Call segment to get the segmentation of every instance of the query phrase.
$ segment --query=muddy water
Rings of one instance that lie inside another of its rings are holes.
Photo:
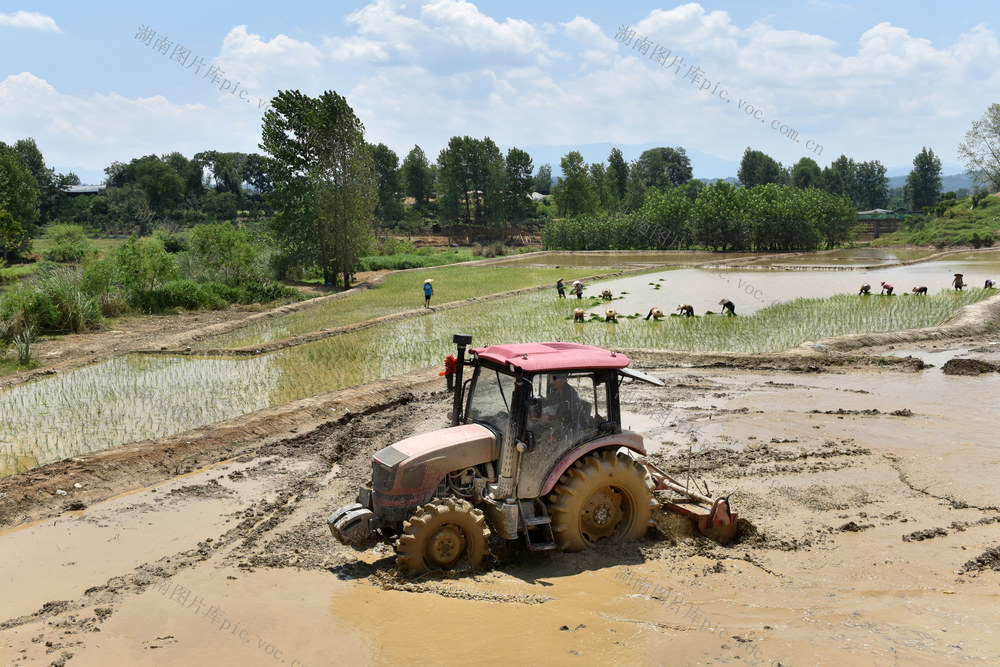
[[[870,284],[874,294],[879,294],[882,281],[894,284],[895,294],[902,296],[916,286],[927,286],[931,294],[950,289],[954,273],[963,273],[965,282],[972,288],[982,288],[986,279],[1000,280],[1000,252],[958,257],[924,263],[875,270],[835,271],[826,270],[772,271],[729,269],[683,269],[597,282],[587,286],[585,295],[600,295],[605,288],[624,298],[614,300],[612,306],[620,313],[646,313],[655,305],[669,314],[680,304],[691,304],[699,315],[708,311],[721,312],[719,300],[728,299],[734,302],[737,314],[751,314],[772,304],[790,301],[800,297],[824,298],[839,294],[857,294],[862,283]],[[606,306],[601,305],[590,312],[602,313]]]
[[[845,268],[861,265],[896,264],[904,261],[917,260],[934,253],[934,250],[908,249],[855,248],[853,249],[842,249],[813,253],[800,253],[791,257],[775,258],[765,258],[752,262],[753,265],[768,266],[823,266]]]
[[[934,665],[957,663],[996,664],[1000,642],[995,620],[998,574],[987,569],[974,576],[955,574],[965,562],[998,543],[1000,523],[975,523],[996,513],[973,505],[996,502],[993,489],[1000,458],[979,399],[997,390],[996,377],[952,378],[934,370],[917,374],[792,374],[652,369],[673,390],[688,388],[681,401],[666,405],[652,387],[634,397],[625,424],[647,431],[641,418],[666,411],[681,425],[694,423],[705,446],[759,454],[742,462],[730,451],[702,472],[716,490],[733,491],[733,506],[756,527],[756,533],[725,549],[692,537],[690,525],[657,513],[658,535],[641,543],[579,554],[539,554],[499,549],[495,569],[475,575],[400,582],[392,576],[391,552],[385,548],[357,553],[333,543],[321,518],[346,497],[367,460],[346,458],[339,469],[306,465],[301,446],[276,459],[285,480],[262,476],[262,459],[219,467],[89,508],[80,513],[0,536],[0,558],[16,549],[35,556],[4,564],[17,569],[10,597],[18,611],[61,599],[80,606],[0,630],[0,661],[49,664],[66,650],[74,654],[70,664],[236,664],[263,665],[515,663],[569,664]],[[33,586],[64,566],[59,547],[90,559],[81,575],[40,590]],[[378,422],[357,424],[359,437],[405,419],[401,409]],[[135,562],[153,578],[141,588],[125,586]],[[277,515],[252,502],[259,496],[292,511]],[[107,583],[106,598],[80,597],[82,589]],[[417,411],[408,423],[418,430],[427,427],[427,411]],[[225,538],[224,533],[245,517],[255,526]],[[98,613],[110,614],[90,632],[81,621]],[[933,539],[905,540],[901,536],[939,528]],[[87,534],[67,534],[79,521],[90,521]],[[914,413],[908,418],[887,413],[906,407]],[[197,543],[209,545],[202,555],[191,555]],[[175,522],[166,515],[171,508],[183,516]],[[329,570],[319,554],[335,558]],[[664,442],[662,455],[677,450]]]

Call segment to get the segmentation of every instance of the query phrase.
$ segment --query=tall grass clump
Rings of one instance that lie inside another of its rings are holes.
[[[76,271],[67,266],[42,270],[22,286],[3,295],[0,299],[0,317],[3,323],[0,336],[10,342],[30,328],[36,333],[78,333],[98,328],[102,325],[103,321],[98,303],[92,296],[81,290]]]
[[[51,224],[46,231],[46,236],[49,242],[42,253],[43,257],[48,260],[61,263],[78,262],[91,252],[91,243],[82,226],[70,224]]]

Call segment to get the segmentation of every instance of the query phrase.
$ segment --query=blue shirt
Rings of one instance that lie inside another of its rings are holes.
[[[433,292],[432,284],[430,283],[425,283],[423,287],[424,287],[424,291],[425,297],[429,297],[432,296]]]

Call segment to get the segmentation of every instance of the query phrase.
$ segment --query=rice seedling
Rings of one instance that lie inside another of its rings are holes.
[[[261,343],[328,328],[350,324],[421,307],[423,303],[422,283],[426,276],[434,279],[434,294],[432,305],[490,295],[500,292],[555,283],[558,278],[567,276],[565,270],[556,268],[516,268],[494,265],[477,267],[447,266],[429,270],[426,274],[418,272],[395,273],[390,275],[378,286],[348,298],[304,310],[285,317],[258,322],[229,333],[207,339],[196,344],[200,348],[239,347]]]
[[[511,297],[373,327],[256,357],[227,359],[131,355],[0,391],[0,475],[15,471],[15,463],[32,457],[41,463],[142,439],[162,437],[274,405],[439,364],[453,351],[451,335],[457,331],[473,334],[474,346],[547,340],[571,341],[613,348],[633,347],[698,351],[773,352],[826,336],[905,329],[936,324],[960,307],[993,295],[993,290],[971,289],[961,292],[943,292],[926,298],[837,296],[826,299],[801,299],[764,308],[751,316],[723,317],[718,315],[646,321],[636,313],[621,313],[616,324],[599,318],[573,323],[571,314],[577,300],[559,301],[546,291]]]

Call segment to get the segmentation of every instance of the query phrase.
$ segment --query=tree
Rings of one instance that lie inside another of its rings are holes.
[[[699,243],[714,250],[724,252],[735,249],[743,249],[745,238],[744,220],[742,212],[745,207],[744,202],[747,197],[747,190],[733,186],[725,181],[720,180],[709,185],[699,193],[693,209],[694,235]]]
[[[933,150],[924,147],[913,159],[913,169],[908,176],[903,191],[903,197],[908,208],[923,211],[926,207],[933,206],[940,197],[942,188],[941,171],[942,167],[940,159],[934,154]]]
[[[855,174],[855,205],[861,210],[868,210],[886,207],[889,199],[888,188],[889,180],[886,174],[886,168],[877,160],[860,163],[857,167]]]
[[[22,232],[6,234],[2,252],[5,262],[12,255],[19,255],[29,251],[36,224],[39,218],[39,210],[40,190],[34,177],[18,151],[0,141],[0,210],[6,210],[14,221],[8,229],[13,229],[15,223]],[[15,238],[21,239],[14,243]]]
[[[628,186],[629,172],[629,168],[623,157],[621,150],[617,148],[613,148],[609,155],[607,172],[610,191],[612,197],[616,202],[621,203],[625,198]]]
[[[551,194],[552,182],[552,176],[551,165],[547,164],[543,164],[539,168],[534,178],[533,186],[535,191],[541,194],[546,195]]]
[[[261,147],[265,154],[265,167],[275,187],[271,196],[277,212],[272,226],[285,252],[299,262],[312,262],[321,268],[325,282],[332,284],[339,263],[346,289],[349,285],[353,263],[367,245],[376,203],[376,189],[371,156],[364,141],[364,127],[344,98],[330,90],[314,99],[294,90],[279,92],[264,116]]]
[[[642,179],[642,171],[638,165],[638,161],[633,161],[630,165],[628,183],[626,189],[626,193],[623,205],[624,210],[631,212],[638,211],[642,206],[646,198],[648,189]]]
[[[501,222],[503,218],[503,189],[507,180],[503,157],[495,143],[488,137],[480,140],[469,137],[456,137],[451,138],[447,147],[438,156],[438,189],[439,209],[442,220],[449,222],[458,219],[467,224],[474,222],[480,225],[488,225]]]
[[[806,157],[802,157],[792,168],[789,177],[789,183],[791,187],[799,189],[818,188],[821,186],[822,178],[822,171],[818,164],[813,159]]]
[[[595,205],[606,211],[614,209],[613,204],[606,166],[603,163],[596,162],[589,164],[589,174],[591,186],[591,190],[594,195]]]
[[[980,120],[972,122],[972,129],[965,134],[965,140],[959,144],[958,151],[959,157],[965,161],[968,173],[979,183],[987,187],[994,192],[1000,190],[1000,104],[992,103]]]
[[[157,213],[162,214],[178,206],[184,200],[184,182],[178,174],[160,159],[154,156],[147,156],[136,161],[134,166],[135,182],[146,194],[151,208]],[[146,234],[145,229],[140,235]]]
[[[245,229],[236,229],[228,222],[220,224],[205,224],[196,226],[192,231],[191,240],[192,254],[197,260],[197,265],[213,279],[220,279],[226,284],[235,285],[247,278],[256,277],[257,250],[250,241],[248,233]],[[222,193],[230,197],[232,193]]]
[[[534,210],[534,205],[530,198],[533,182],[532,176],[533,170],[532,157],[525,151],[516,147],[508,149],[505,160],[506,175],[507,219],[511,221],[519,221],[529,217]]]
[[[433,177],[431,173],[426,155],[419,145],[415,145],[403,160],[401,174],[406,196],[413,197],[417,206],[425,206],[428,202],[433,190]]]
[[[560,160],[562,175],[552,192],[561,215],[570,216],[592,212],[594,208],[594,196],[588,176],[588,167],[580,153],[576,151],[572,151]]]
[[[765,185],[770,183],[783,184],[786,179],[786,175],[780,163],[764,153],[747,147],[743,155],[737,176],[744,188],[750,189],[760,185]]]
[[[643,152],[638,159],[637,164],[641,180],[646,187],[664,188],[679,185],[691,179],[693,174],[690,162],[684,148],[657,147]]]
[[[27,238],[26,232],[24,228],[13,216],[10,212],[0,208],[0,251],[3,261],[0,266],[7,261],[9,252],[16,251]]]
[[[383,223],[398,221],[402,216],[401,189],[399,183],[399,160],[397,154],[384,144],[380,143],[376,145],[369,145],[375,171],[377,194],[376,218],[380,219]]]
[[[821,187],[825,192],[837,196],[843,196],[856,203],[856,165],[854,161],[842,154],[827,167],[823,169],[821,180]]]

